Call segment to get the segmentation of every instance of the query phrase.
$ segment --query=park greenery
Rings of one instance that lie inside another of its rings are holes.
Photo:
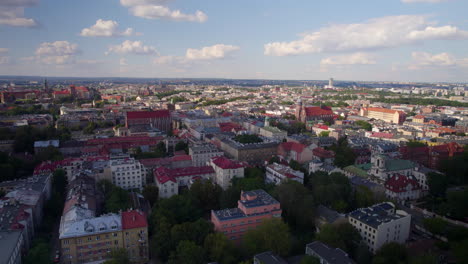
[[[257,135],[255,134],[242,134],[234,137],[234,140],[240,143],[244,144],[255,143],[259,143],[264,141]]]

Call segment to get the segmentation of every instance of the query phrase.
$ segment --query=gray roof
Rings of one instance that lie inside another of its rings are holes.
[[[331,248],[327,246],[327,245],[323,243],[318,241],[315,241],[311,243],[306,245],[306,247],[313,251],[318,256],[330,264],[354,264],[355,262],[350,258],[349,258],[347,253],[342,250],[338,248]]]
[[[265,252],[255,255],[254,258],[255,259],[261,263],[264,264],[288,264],[284,259],[273,253],[269,251],[267,252]]]
[[[337,212],[322,205],[319,205],[317,208],[317,214],[321,217],[325,219],[328,223],[332,223],[341,218],[345,218],[343,217],[345,216]]]
[[[9,260],[12,255],[15,248],[18,242],[22,235],[22,231],[0,231],[0,245],[2,245],[0,248],[0,263],[8,263]]]
[[[370,207],[366,208],[360,208],[350,213],[349,212],[349,217],[352,217],[374,228],[376,228],[383,223],[389,222],[405,217],[394,213],[395,206],[388,202],[383,202],[385,203],[376,204]]]

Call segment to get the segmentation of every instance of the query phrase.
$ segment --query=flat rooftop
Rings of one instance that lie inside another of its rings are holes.
[[[374,228],[376,228],[383,223],[389,222],[405,217],[402,215],[396,214],[391,212],[396,208],[391,203],[385,202],[386,203],[377,204],[367,208],[361,208],[351,212],[348,216],[356,219]]]

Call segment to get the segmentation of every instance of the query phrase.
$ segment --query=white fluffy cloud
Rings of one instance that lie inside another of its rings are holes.
[[[128,64],[127,65],[127,60],[125,58],[121,58],[119,61],[119,65],[122,66],[127,66]]]
[[[24,17],[24,8],[29,7],[36,5],[40,0],[0,0],[0,25],[5,25],[19,27],[34,27],[39,24],[33,19]]]
[[[443,26],[437,27],[435,22],[428,21],[426,16],[414,15],[404,15],[400,16],[390,16],[372,19],[362,23],[352,24],[338,24],[325,27],[315,32],[302,34],[302,39],[289,42],[275,42],[264,44],[264,55],[279,56],[297,55],[311,53],[370,50],[393,47],[431,39],[447,39],[468,38],[468,31],[461,30],[453,26]]]
[[[401,2],[406,3],[437,3],[449,1],[447,0],[401,0]]]
[[[437,54],[433,54],[425,52],[412,52],[412,60],[408,68],[414,70],[433,67],[451,67],[455,66],[468,67],[468,58],[458,59],[451,54],[445,52]]]
[[[95,24],[88,28],[83,28],[80,34],[81,36],[90,37],[111,37],[126,36],[130,36],[134,34],[134,30],[131,28],[127,28],[127,29],[123,31],[119,31],[118,26],[118,22],[111,20],[106,20],[98,19]]]
[[[146,55],[157,54],[157,51],[155,47],[151,46],[146,46],[140,41],[135,41],[125,40],[122,44],[118,45],[110,46],[106,54],[112,53],[125,54]]]
[[[375,57],[367,53],[357,52],[359,53],[355,53],[347,55],[342,55],[334,56],[322,59],[320,63],[322,65],[363,65],[376,64]]]
[[[35,53],[36,55],[35,59],[41,63],[50,64],[67,64],[74,63],[76,58],[75,56],[82,52],[78,49],[78,45],[67,41],[56,41],[54,42],[45,42],[40,45],[37,49]]]
[[[186,14],[179,10],[172,10],[164,5],[170,1],[160,0],[120,0],[122,5],[128,7],[131,14],[135,16],[144,18],[149,19],[161,19],[177,21],[182,21],[197,22],[201,23],[205,22],[208,18],[206,14],[201,11],[197,10],[194,14]]]
[[[216,44],[216,45],[204,47],[200,49],[193,49],[191,48],[187,49],[186,54],[186,58],[189,60],[203,60],[220,59],[224,58],[229,54],[240,49],[238,46],[229,45],[221,44]]]

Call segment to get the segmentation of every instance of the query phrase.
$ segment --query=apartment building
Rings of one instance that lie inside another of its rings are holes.
[[[139,189],[141,190],[146,183],[146,169],[139,161],[127,156],[119,156],[115,157],[111,157],[109,161],[109,166],[112,177],[111,179],[112,183],[124,189]]]
[[[59,237],[62,255],[61,263],[84,263],[105,260],[110,252],[114,249],[123,248],[127,250],[130,260],[134,262],[144,262],[148,260],[148,237],[146,215],[141,212],[132,210],[116,214],[108,214],[100,216],[73,221],[61,222]]]
[[[217,156],[219,157],[214,157],[210,159],[209,164],[214,170],[216,175],[213,181],[221,187],[221,188],[226,189],[231,185],[231,180],[234,178],[244,178],[244,169],[246,165],[243,163],[231,160],[223,156]]]
[[[224,156],[224,152],[218,149],[215,145],[209,144],[203,144],[199,145],[194,145],[189,147],[189,154],[192,158],[192,166],[206,166],[208,162],[209,162],[211,158],[219,156]]]
[[[383,245],[390,242],[405,243],[409,236],[411,219],[411,215],[401,210],[396,210],[395,205],[389,202],[383,202],[385,203],[376,204],[367,208],[360,208],[348,214],[348,222],[356,228],[371,252],[374,253]]]
[[[266,168],[266,173],[265,182],[268,183],[272,183],[278,185],[285,181],[289,179],[290,180],[296,181],[302,184],[303,184],[304,178],[304,173],[299,171],[294,170],[288,166],[283,165],[276,163],[272,163],[274,164],[269,164]]]
[[[406,114],[402,111],[384,108],[368,107],[370,108],[361,108],[360,112],[360,116],[364,116],[368,118],[372,118],[382,120],[386,122],[398,124],[402,124],[405,120],[406,118]]]
[[[162,167],[156,168],[153,172],[155,182],[159,189],[159,198],[167,198],[172,196],[178,194],[179,187],[185,186],[189,187],[195,180],[200,179],[209,179],[213,180],[215,177],[215,173],[214,169],[210,166],[203,166],[199,167],[191,167],[168,169],[170,168]]]
[[[282,209],[281,211],[280,203],[263,190],[260,189],[256,190],[241,192],[240,200],[238,202],[238,207],[220,210],[211,210],[211,221],[214,225],[215,231],[223,233],[231,240],[240,241],[247,230],[254,229],[258,227],[262,222],[263,220],[275,217],[281,217]]]

